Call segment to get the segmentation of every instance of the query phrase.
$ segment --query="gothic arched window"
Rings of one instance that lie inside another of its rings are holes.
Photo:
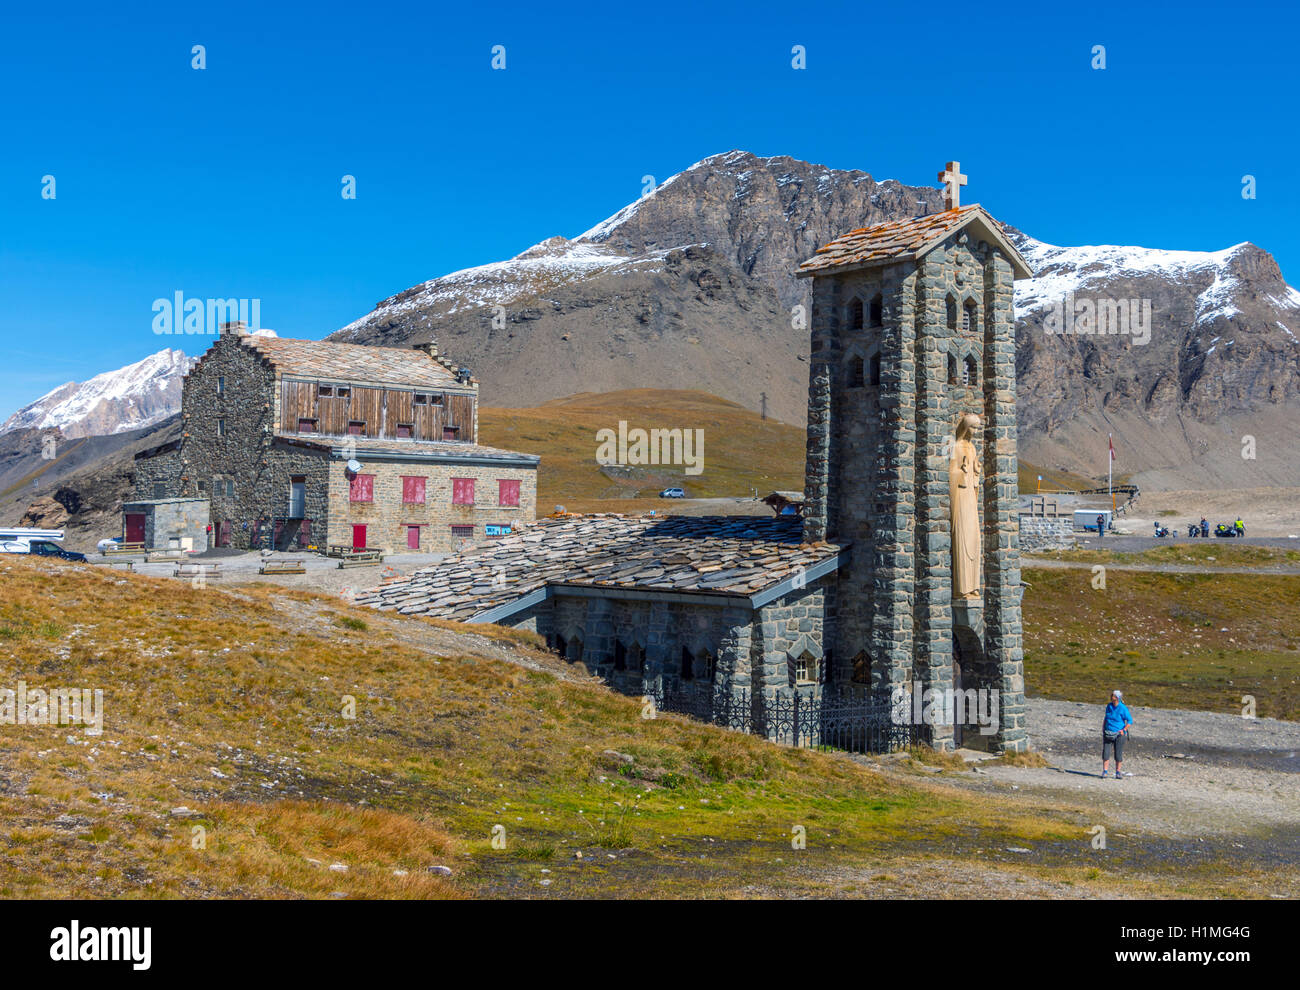
[[[955,355],[950,353],[947,359],[947,374],[948,384],[952,386],[959,384],[959,380],[958,361]]]
[[[958,324],[958,305],[956,299],[950,294],[946,299],[946,318],[949,329],[956,332]]]
[[[871,301],[869,311],[870,327],[880,327],[883,323],[883,299],[882,294],[877,293]]]
[[[878,353],[872,356],[870,360],[870,372],[869,383],[875,387],[879,387],[881,383],[881,355]]]
[[[964,377],[963,384],[970,386],[978,384],[978,365],[973,355],[967,355],[964,362]]]
[[[976,324],[975,313],[975,305],[973,301],[968,301],[963,308],[962,319],[962,332],[969,333]]]
[[[849,329],[859,330],[863,328],[863,304],[861,299],[856,298],[851,301],[849,306],[848,317],[848,325]]]
[[[855,356],[850,360],[849,365],[848,385],[852,388],[856,388],[861,387],[864,383],[864,362],[862,356]]]

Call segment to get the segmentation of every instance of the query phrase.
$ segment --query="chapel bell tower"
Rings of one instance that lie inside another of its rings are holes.
[[[796,273],[813,279],[804,539],[848,545],[848,564],[839,571],[833,652],[836,682],[855,682],[881,699],[897,698],[897,691],[973,689],[997,692],[996,732],[982,735],[976,725],[933,724],[932,744],[1017,751],[1026,748],[1018,538],[1013,280],[1033,275],[996,220],[978,205],[960,206],[960,189],[968,179],[952,161],[939,176],[945,187],[945,211],[850,231],[819,249]]]

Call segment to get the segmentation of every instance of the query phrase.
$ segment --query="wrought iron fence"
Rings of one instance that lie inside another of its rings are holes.
[[[659,711],[682,714],[706,723],[763,736],[770,740],[795,747],[845,750],[855,752],[891,752],[928,742],[928,727],[915,725],[905,715],[900,719],[894,706],[873,697],[825,690],[816,695],[792,691],[753,694],[747,689],[715,689],[669,684],[649,693]]]

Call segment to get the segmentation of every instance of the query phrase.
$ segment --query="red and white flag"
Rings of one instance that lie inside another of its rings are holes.
[[[1109,460],[1112,464],[1116,457],[1113,445],[1113,440],[1112,435],[1108,435],[1109,456]]]

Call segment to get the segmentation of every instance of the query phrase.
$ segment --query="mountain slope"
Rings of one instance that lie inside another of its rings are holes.
[[[808,286],[790,275],[798,263],[833,236],[864,225],[942,209],[938,189],[876,181],[865,172],[830,169],[785,157],[761,158],[739,151],[704,159],[575,239],[553,238],[510,260],[437,278],[387,299],[329,339],[400,347],[437,337],[443,350],[476,371],[489,405],[529,406],[574,393],[640,387],[703,390],[796,424],[803,423],[806,403],[808,333],[792,319],[791,308],[808,302]],[[1300,294],[1286,285],[1272,256],[1249,243],[1207,253],[1116,247],[1055,247],[1016,233],[1038,277],[1016,285],[1021,442],[1026,457],[1049,468],[1104,476],[1107,433],[1116,435],[1117,469],[1148,484],[1202,487],[1212,484],[1300,485],[1300,465],[1288,457],[1288,424],[1294,422],[1300,382]],[[1043,332],[1047,307],[1070,290],[1095,297],[1151,300],[1151,342],[1139,346],[1130,338],[1050,335]],[[1241,460],[1245,436],[1255,437],[1256,458]]]
[[[153,425],[178,411],[180,406],[181,382],[195,361],[179,350],[164,349],[138,362],[116,370],[100,374],[83,383],[69,382],[19,410],[0,425],[0,434],[22,429],[59,429],[64,438],[108,435],[136,430]]]

